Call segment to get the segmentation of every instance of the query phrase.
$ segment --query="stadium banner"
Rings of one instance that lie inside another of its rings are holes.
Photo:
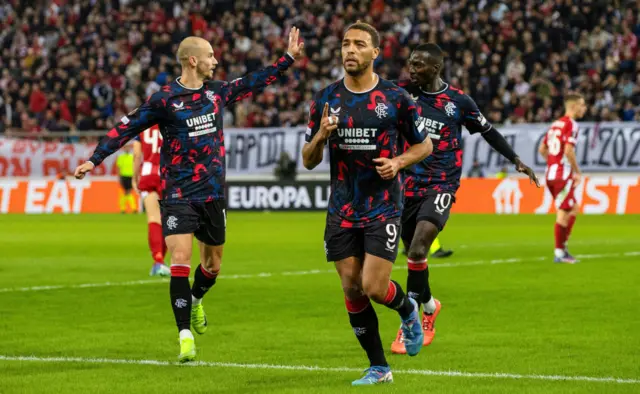
[[[257,210],[290,211],[321,211],[327,209],[330,192],[329,181],[301,181],[279,182],[244,182],[228,181],[227,186],[227,210]]]
[[[584,172],[640,172],[640,122],[609,122],[605,123],[579,122],[579,128],[576,149],[576,156],[580,169]],[[539,155],[538,150],[544,136],[549,128],[550,124],[520,124],[498,128],[520,157],[523,162],[531,166],[537,173],[545,172],[546,164],[543,158]],[[511,164],[487,144],[480,134],[469,135],[465,133],[464,140],[463,172],[465,176],[476,160],[482,165],[485,175],[489,176],[495,174],[504,166],[512,168]]]
[[[96,144],[51,142],[22,139],[16,139],[0,137],[0,177],[39,177],[54,176],[65,173],[73,173],[76,167],[86,161],[94,151]],[[106,159],[103,163],[92,171],[92,176],[113,176],[118,174],[116,164],[117,153]]]
[[[323,161],[311,172],[304,169],[300,158],[305,139],[306,127],[290,127],[289,128],[235,129],[226,129],[225,138],[227,172],[230,177],[252,175],[272,175],[283,152],[287,154],[298,163],[298,173],[329,173],[329,155],[325,153]],[[576,149],[578,163],[583,172],[640,172],[640,122],[614,122],[602,123],[582,122],[580,126]],[[73,144],[4,138],[0,136],[0,177],[34,177],[53,176],[62,172],[71,172],[91,155],[96,144]],[[532,166],[536,172],[541,173],[545,171],[545,162],[538,153],[538,148],[548,128],[549,124],[518,124],[499,128],[524,162]],[[481,164],[487,176],[494,174],[504,166],[511,167],[510,163],[490,147],[479,134],[471,135],[463,132],[463,172],[465,176],[476,160]],[[94,176],[118,174],[115,164],[116,155],[112,155],[93,172]]]
[[[121,192],[118,181],[90,177],[82,180],[22,180],[0,179],[0,213],[119,213],[118,198]],[[509,214],[545,214],[555,212],[555,203],[546,188],[537,188],[524,178],[489,179],[467,178],[462,181],[452,210],[458,213]],[[328,181],[280,182],[266,182],[228,182],[227,206],[230,211],[250,210],[255,211],[326,211],[330,191]],[[586,176],[576,188],[575,195],[583,214],[640,214],[640,176],[622,175]]]

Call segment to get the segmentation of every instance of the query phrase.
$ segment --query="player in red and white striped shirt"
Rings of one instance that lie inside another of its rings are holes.
[[[167,248],[162,231],[159,199],[161,195],[160,162],[160,151],[163,141],[158,125],[153,125],[134,139],[134,174],[133,179],[134,187],[140,194],[143,201],[148,223],[148,238],[149,246],[154,263],[150,272],[150,276],[170,276],[170,269],[164,264],[164,260]]]
[[[574,193],[576,185],[580,182],[581,175],[577,162],[575,151],[575,146],[578,133],[578,125],[576,121],[584,115],[586,108],[584,98],[578,94],[568,94],[565,99],[565,115],[553,123],[544,138],[539,150],[540,154],[547,160],[546,185],[554,199],[557,212],[557,217],[555,225],[555,262],[572,264],[578,261],[568,253],[566,245],[580,207],[576,202]]]

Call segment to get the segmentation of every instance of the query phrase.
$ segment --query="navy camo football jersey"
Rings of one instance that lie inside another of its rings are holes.
[[[419,121],[415,104],[406,91],[386,80],[380,78],[376,86],[368,92],[356,93],[349,91],[342,80],[335,82],[317,93],[311,105],[306,141],[310,142],[319,129],[325,103],[329,103],[329,115],[338,117],[338,128],[333,132],[328,141],[330,159],[331,189],[327,218],[327,225],[337,225],[344,227],[364,228],[369,223],[399,217],[403,206],[402,183],[400,174],[392,180],[383,180],[377,172],[373,160],[380,157],[393,158],[400,154],[399,136],[401,136],[410,144],[422,143],[427,137]]]
[[[490,130],[492,126],[483,116],[473,99],[460,90],[446,84],[440,91],[432,93],[423,91],[416,85],[406,81],[401,81],[396,84],[407,90],[417,105],[420,121],[433,143],[433,153],[422,161],[408,168],[404,172],[405,196],[409,198],[417,198],[436,193],[455,193],[460,186],[463,152],[461,147],[462,139],[462,125],[471,133],[481,133]]]
[[[163,137],[163,144],[161,150],[161,184],[163,192],[163,200],[170,203],[183,201],[202,202],[225,199],[225,151],[223,129],[223,115],[224,107],[259,92],[279,78],[285,70],[293,64],[294,60],[288,53],[271,66],[230,82],[220,81],[207,81],[198,89],[187,88],[181,84],[179,78],[162,88],[138,108],[124,118],[102,138],[90,159],[96,166],[134,137],[152,125],[157,124]]]

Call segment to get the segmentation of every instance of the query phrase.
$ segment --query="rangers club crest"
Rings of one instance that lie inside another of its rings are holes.
[[[213,103],[215,103],[215,95],[213,91],[206,91],[205,94],[208,99]]]
[[[445,105],[445,109],[446,115],[451,117],[455,115],[455,111],[456,107],[454,103],[450,101]]]
[[[387,105],[382,102],[378,102],[376,107],[375,110],[375,112],[379,119],[383,119],[383,118],[387,117],[387,109],[388,109]]]

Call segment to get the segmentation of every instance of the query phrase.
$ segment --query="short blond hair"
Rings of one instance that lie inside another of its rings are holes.
[[[581,100],[585,98],[580,94],[575,92],[567,94],[564,98],[564,102],[565,106],[567,106]]]
[[[205,44],[210,44],[206,40],[200,37],[194,36],[189,36],[182,40],[179,45],[177,52],[177,59],[183,66],[187,63],[190,56],[198,56],[203,48]]]

